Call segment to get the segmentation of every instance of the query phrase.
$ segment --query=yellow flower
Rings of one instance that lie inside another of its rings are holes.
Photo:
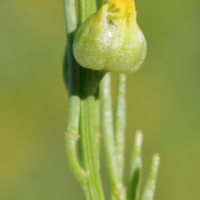
[[[113,0],[109,2],[108,5],[107,11],[108,11],[107,15],[107,19],[110,20],[117,21],[115,22],[120,22],[122,24],[125,18],[126,17],[133,13],[135,13],[135,5],[134,1],[128,0]]]

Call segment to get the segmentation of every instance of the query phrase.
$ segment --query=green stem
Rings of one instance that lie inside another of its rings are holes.
[[[80,130],[81,140],[80,138],[81,146],[80,144],[81,152],[81,156],[80,154],[82,166],[87,173],[89,174],[87,180],[87,188],[89,196],[86,198],[89,200],[105,200],[104,196],[100,177],[99,166],[99,158],[97,155],[97,142],[95,126],[96,125],[95,110],[95,94],[86,95],[84,91],[85,86],[91,79],[94,73],[92,70],[81,68],[81,85],[82,87],[80,96],[81,96],[80,126]]]
[[[139,193],[141,181],[142,160],[141,156],[142,144],[143,138],[143,134],[141,130],[138,130],[136,133],[131,159],[129,177],[128,181],[127,194],[127,200],[138,200],[139,198]]]
[[[97,88],[97,90],[95,94],[95,106],[94,110],[95,114],[94,113],[95,119],[94,118],[95,122],[95,132],[96,146],[95,150],[96,152],[96,156],[98,160],[99,166],[100,169],[100,162],[99,164],[100,158],[100,140],[101,136],[100,129],[100,105],[99,92],[99,88]]]
[[[79,87],[79,67],[73,57],[72,48],[72,44],[75,32],[77,27],[76,26],[76,22],[75,1],[73,0],[67,0],[69,1],[64,0],[64,5],[65,17],[67,32],[67,54],[64,54],[69,58],[67,59],[68,63],[64,63],[64,68],[68,67],[67,68],[68,74],[67,72],[68,77],[67,78],[64,74],[65,82],[67,82],[68,92],[68,116],[67,131],[65,135],[66,149],[66,154],[67,158],[70,168],[77,179],[78,180],[82,182],[82,183],[86,181],[87,177],[87,173],[83,170],[78,161],[76,153],[76,147],[77,141],[79,137],[78,133],[80,108]]]
[[[77,28],[77,24],[76,11],[76,7],[75,3],[76,4],[75,0],[63,0],[64,10],[65,19],[66,31],[68,37],[70,34],[75,32]]]
[[[78,13],[79,21],[78,19],[79,26],[84,22],[87,17],[86,16],[86,8],[85,10],[86,6],[86,1],[84,0],[78,0]]]
[[[94,75],[92,80],[91,81],[86,87],[86,91],[84,91],[88,94],[91,93],[95,93],[98,87],[100,82],[107,72],[103,70],[99,71],[94,71]]]
[[[81,95],[80,93],[81,98],[80,133],[81,137],[80,144],[80,156],[83,168],[89,173],[87,184],[87,188],[89,196],[87,199],[90,200],[104,200],[104,196],[100,177],[99,166],[99,157],[98,153],[99,149],[99,143],[96,134],[95,125],[97,125],[97,117],[95,112],[97,108],[98,104],[98,99],[95,103],[95,92],[99,84],[100,80],[95,79],[96,87],[91,89],[86,87],[91,83],[94,76],[95,71],[81,68],[81,81],[80,85],[81,89]],[[79,8],[79,24],[81,24],[92,14],[96,11],[96,0],[78,0]]]
[[[160,158],[159,154],[155,153],[152,159],[152,163],[149,176],[147,182],[145,186],[143,195],[141,199],[142,200],[152,200],[154,199],[154,195],[156,186],[156,182],[158,170],[160,162]]]
[[[103,4],[104,4],[105,0],[96,0],[97,8],[98,11]]]
[[[75,60],[73,56],[72,45],[75,33],[77,29],[77,25],[75,4],[75,0],[64,0],[64,4],[65,18],[67,30],[67,53],[68,59],[64,59],[68,61],[67,66],[67,71],[64,67],[64,72],[67,72],[68,77],[66,77],[66,73],[64,75],[67,83],[69,100],[68,115],[68,121],[66,137],[66,152],[69,165],[76,178],[81,182],[85,195],[87,200],[104,200],[99,171],[98,164],[99,166],[98,159],[94,151],[95,147],[95,138],[93,122],[92,120],[94,107],[94,96],[92,95],[87,97],[80,100],[81,93],[79,86],[80,85],[79,81],[80,67]],[[80,155],[80,159],[82,163],[82,168],[79,164],[76,153],[76,143],[79,137],[78,133],[79,129],[81,134],[81,144],[82,150]],[[89,77],[83,77],[87,80]],[[82,8],[81,10],[83,11],[86,9]],[[80,121],[78,120],[80,115]],[[86,17],[87,12],[84,17]]]
[[[92,14],[96,12],[97,10],[96,0],[86,0],[86,11],[87,13],[86,18],[87,18]]]
[[[78,0],[78,6],[79,4],[78,8],[79,14],[78,12],[79,18],[79,25],[80,25],[92,14],[96,12],[97,8],[96,4],[96,0]]]
[[[103,79],[101,83],[100,89],[101,107],[101,129],[103,137],[103,143],[105,155],[107,169],[112,192],[111,193],[115,196],[116,200],[125,200],[126,198],[125,187],[124,189],[122,181],[118,172],[118,167],[116,157],[115,147],[114,136],[113,124],[112,109],[111,93],[110,82],[110,74],[108,73]]]
[[[119,74],[118,77],[117,96],[115,109],[114,122],[115,143],[116,155],[118,166],[118,172],[120,176],[121,180],[123,178],[124,166],[124,156],[125,142],[125,138],[126,120],[126,75],[122,74]]]
[[[77,141],[79,137],[78,133],[78,129],[80,108],[80,100],[78,97],[74,96],[69,96],[68,105],[68,118],[67,131],[65,135],[66,150],[66,154],[67,158],[70,168],[72,171],[77,180],[84,184],[87,179],[87,175],[86,171],[83,170],[78,161],[76,153],[76,149]]]

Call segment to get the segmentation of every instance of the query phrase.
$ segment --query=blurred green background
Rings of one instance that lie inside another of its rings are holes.
[[[62,1],[44,0],[0,0],[0,132],[0,200],[49,200],[84,199],[81,188],[69,170],[65,156],[64,141],[64,132],[66,128],[67,114],[67,94],[62,79],[62,61],[66,40]],[[149,170],[152,153],[159,152],[161,156],[161,165],[158,180],[155,200],[200,200],[200,194],[200,50],[200,0],[194,0],[142,1],[136,0],[138,15],[138,22],[146,37],[148,44],[148,52],[146,60],[142,68],[135,74],[128,76],[127,97],[128,108],[127,143],[126,156],[128,164],[134,134],[137,128],[141,128],[144,132],[143,159],[144,166],[143,175],[143,184]],[[104,165],[102,171],[104,186],[108,186]],[[116,83],[114,77],[113,88]]]

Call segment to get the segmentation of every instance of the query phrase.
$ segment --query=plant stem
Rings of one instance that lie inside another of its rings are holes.
[[[94,71],[94,75],[93,78],[90,83],[86,86],[86,91],[84,92],[89,93],[95,93],[97,89],[99,86],[99,84],[100,82],[107,72],[103,70],[99,71]]]
[[[104,200],[104,196],[101,183],[99,169],[99,158],[97,155],[97,142],[95,126],[96,125],[95,110],[95,105],[96,107],[95,100],[95,93],[92,93],[88,95],[86,94],[84,89],[87,84],[92,78],[94,74],[94,71],[87,69],[81,68],[81,91],[80,95],[81,99],[80,131],[81,138],[80,140],[81,144],[80,149],[81,147],[81,153],[80,158],[81,156],[81,162],[82,166],[89,175],[88,174],[87,185],[87,190],[89,191],[89,195],[88,200]]]
[[[114,129],[115,141],[116,157],[118,165],[118,172],[120,176],[121,180],[123,178],[124,166],[124,155],[125,143],[125,139],[126,119],[126,75],[122,74],[119,74],[118,77],[117,96],[115,109],[114,122]]]
[[[80,26],[91,14],[92,14],[96,12],[97,8],[96,4],[96,0],[78,0],[78,14],[79,18],[78,22]]]
[[[99,9],[102,5],[103,5],[105,1],[103,0],[96,0],[97,8],[98,11]]]
[[[116,200],[125,200],[126,198],[125,187],[124,189],[122,181],[118,172],[118,167],[116,157],[115,147],[114,134],[113,126],[112,107],[111,95],[110,80],[110,73],[106,74],[101,83],[100,89],[101,107],[101,129],[103,137],[103,143],[105,155],[107,169],[109,177],[109,179],[111,187],[111,193],[115,196]]]
[[[82,95],[81,91],[85,91],[85,88],[80,85],[80,80],[88,82],[94,73],[92,70],[83,69],[78,65],[73,56],[72,45],[75,33],[77,29],[77,25],[75,4],[75,0],[64,0],[65,19],[66,23],[67,31],[67,54],[68,58],[67,69],[68,77],[64,76],[67,80],[64,81],[67,82],[69,103],[68,110],[68,121],[66,139],[66,152],[69,165],[76,178],[80,181],[84,191],[87,200],[104,200],[103,190],[102,189],[99,171],[99,164],[98,159],[95,152],[96,143],[93,118],[95,113],[94,112],[95,100],[94,93],[86,97]],[[79,164],[76,153],[76,143],[79,137],[78,132],[80,130],[81,139],[80,144],[81,142],[81,152],[80,157],[82,168]],[[89,11],[92,12],[95,6],[90,5],[88,9],[84,15],[80,15],[81,23],[87,16]],[[79,75],[81,69],[85,76],[81,77]],[[86,9],[82,8],[80,14],[85,10]],[[80,115],[80,121],[78,120]],[[85,82],[83,85],[86,86]],[[84,1],[81,2],[85,3]]]
[[[97,118],[95,111],[97,111],[98,101],[98,94],[95,101],[95,93],[98,86],[100,80],[97,80],[97,85],[95,89],[91,90],[86,88],[91,82],[94,76],[95,72],[92,70],[86,69],[81,67],[81,73],[80,81],[81,79],[80,85],[81,91],[80,95],[81,99],[80,106],[80,137],[81,135],[80,144],[80,157],[83,168],[87,171],[88,175],[87,186],[86,186],[88,193],[87,200],[105,200],[104,196],[100,177],[99,166],[99,156],[98,154],[99,148],[98,140],[96,136],[96,132]],[[79,25],[83,23],[86,19],[88,17],[96,11],[96,0],[78,0],[79,8]]]
[[[131,160],[130,167],[129,177],[128,181],[127,194],[127,200],[139,200],[139,193],[141,181],[142,160],[141,155],[142,146],[143,138],[143,134],[141,130],[137,130],[133,147]]]
[[[95,106],[94,110],[95,114],[94,113],[95,119],[94,118],[95,122],[95,134],[96,146],[95,150],[96,152],[96,156],[98,160],[99,169],[100,167],[100,140],[101,136],[100,129],[100,106],[99,91],[99,87],[98,87],[95,93]]]
[[[141,199],[142,200],[152,200],[154,199],[154,195],[156,186],[156,182],[158,170],[160,162],[160,157],[158,153],[154,154],[152,159],[152,163],[149,176],[145,186],[143,195]]]
[[[64,69],[65,68],[67,67],[68,75],[69,76],[64,78],[66,78],[65,82],[67,82],[68,92],[68,118],[67,131],[65,135],[66,148],[66,152],[67,158],[70,168],[74,174],[78,181],[84,182],[87,178],[87,174],[86,173],[81,167],[78,161],[76,153],[76,147],[77,141],[79,137],[78,133],[79,121],[80,108],[79,87],[79,67],[73,57],[72,49],[72,45],[74,34],[76,30],[76,21],[75,2],[72,0],[64,1],[64,4],[65,18],[67,34],[67,52],[66,56],[68,56],[68,60],[67,58],[68,63],[65,63]]]

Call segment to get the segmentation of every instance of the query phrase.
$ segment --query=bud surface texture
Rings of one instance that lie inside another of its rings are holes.
[[[77,61],[81,66],[95,70],[103,70],[111,72],[112,71],[128,74],[137,71],[141,65],[144,60],[146,53],[146,42],[144,36],[142,32],[138,26],[136,20],[136,14],[135,5],[134,1],[126,0],[113,0],[108,3],[104,4],[99,11],[90,16],[79,28],[76,34],[73,45],[73,50],[74,56]]]

